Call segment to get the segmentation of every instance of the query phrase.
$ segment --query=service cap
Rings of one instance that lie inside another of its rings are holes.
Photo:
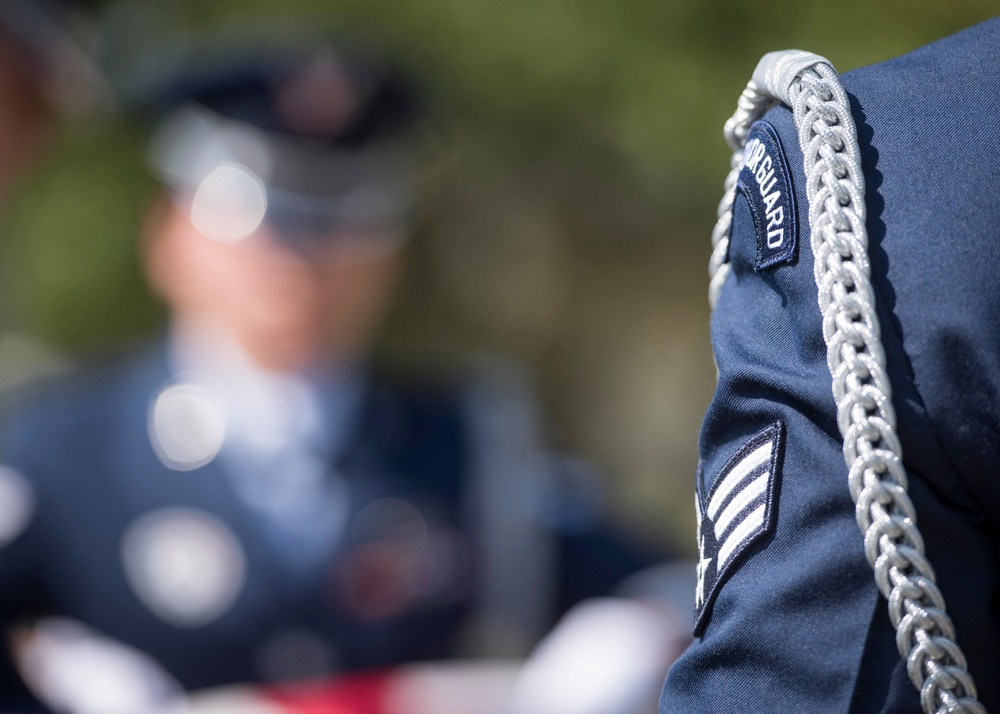
[[[323,244],[340,236],[404,236],[412,217],[416,193],[413,147],[421,113],[415,86],[386,60],[343,40],[321,40],[285,47],[268,46],[251,51],[219,50],[192,54],[154,81],[146,103],[158,119],[148,154],[152,170],[170,191],[189,200],[193,221],[205,232],[221,240],[236,240],[253,232],[263,221],[283,240],[300,247]]]

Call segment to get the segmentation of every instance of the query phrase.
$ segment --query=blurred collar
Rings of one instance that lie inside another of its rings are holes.
[[[261,368],[244,351],[233,336],[209,324],[175,321],[169,332],[167,358],[174,381],[195,384],[206,389],[220,401],[226,417],[226,434],[224,450],[234,449],[267,455],[276,453],[291,444],[307,447],[326,456],[333,456],[343,447],[361,399],[364,381],[358,368],[333,368],[323,373],[274,372]]]

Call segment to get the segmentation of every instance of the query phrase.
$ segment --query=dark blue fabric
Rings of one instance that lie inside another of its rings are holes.
[[[151,446],[146,419],[153,399],[170,378],[161,349],[155,349],[136,359],[51,386],[14,411],[3,434],[1,461],[27,476],[35,490],[39,509],[28,530],[12,544],[0,548],[0,624],[7,626],[19,618],[48,614],[68,615],[151,655],[188,689],[259,680],[259,645],[278,632],[297,629],[324,635],[346,671],[457,655],[465,620],[477,598],[479,530],[470,520],[466,495],[471,465],[462,383],[372,377],[353,438],[335,462],[350,491],[351,517],[378,498],[403,499],[420,507],[433,536],[447,536],[455,555],[453,577],[441,593],[421,596],[391,612],[359,611],[341,596],[352,564],[372,536],[348,529],[333,558],[294,578],[253,514],[234,494],[217,461],[190,471],[170,471],[158,461]],[[247,577],[236,603],[217,620],[202,627],[177,627],[159,618],[133,593],[121,561],[122,536],[138,517],[165,507],[189,507],[212,515],[232,530],[246,553]],[[660,560],[664,554],[643,546],[597,519],[564,532],[554,526],[548,531],[557,553],[554,616],[586,597],[608,594],[623,578]],[[0,711],[20,711],[26,693],[7,662],[0,659]]]
[[[1000,20],[993,20],[898,59],[844,74],[862,150],[872,271],[904,457],[920,528],[984,705],[1000,710],[1000,599],[997,594],[1000,501],[1000,280],[998,167],[992,148],[1000,131],[1000,88],[995,59],[1000,40]],[[786,423],[786,447],[774,537],[761,542],[721,589],[702,636],[672,669],[661,698],[660,712],[851,712],[868,714],[921,711],[898,654],[884,601],[876,591],[850,500],[825,355],[807,225],[803,224],[798,262],[754,273],[757,240],[745,197],[737,197],[730,253],[732,268],[713,315],[711,335],[721,378],[701,430],[702,489],[707,489],[727,459],[750,436],[778,417]],[[801,151],[789,109],[779,106],[764,117],[776,130],[788,157],[800,217],[808,216]]]

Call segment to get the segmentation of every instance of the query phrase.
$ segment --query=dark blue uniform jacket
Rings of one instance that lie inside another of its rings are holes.
[[[157,458],[150,440],[149,414],[152,401],[170,378],[162,350],[156,349],[117,366],[46,389],[10,417],[3,441],[2,461],[29,481],[35,498],[34,518],[18,538],[0,549],[0,625],[45,614],[66,615],[149,654],[187,689],[261,680],[260,647],[281,632],[306,631],[320,636],[334,654],[338,670],[381,667],[400,662],[454,656],[464,623],[480,597],[480,531],[469,512],[467,496],[472,451],[460,388],[371,378],[348,444],[333,460],[349,494],[348,525],[329,557],[308,570],[292,566],[259,526],[259,517],[233,494],[217,460],[190,470],[170,470]],[[135,522],[150,513],[193,513],[205,514],[231,534],[245,554],[245,574],[231,604],[208,622],[183,624],[161,617],[137,593],[123,565],[123,539]],[[548,621],[582,598],[606,594],[625,576],[655,561],[654,552],[583,519],[565,530],[539,517],[555,553]],[[426,552],[410,559],[406,537],[358,524],[357,515],[374,503],[418,508],[423,522],[416,535],[428,544]],[[28,700],[16,676],[7,665],[0,669],[0,711],[15,711]]]
[[[746,193],[737,194],[729,255],[732,268],[714,310],[711,333],[720,379],[701,431],[698,491],[705,517],[723,534],[702,558],[707,577],[697,641],[669,672],[659,712],[846,712],[870,714],[920,711],[919,699],[896,649],[894,633],[865,556],[848,489],[814,280],[803,159],[790,109],[780,105],[765,115],[787,164],[797,225],[797,257],[758,271],[758,238]],[[864,172],[872,273],[903,453],[920,530],[983,703],[992,711],[1000,711],[1000,559],[1000,191],[1000,167],[995,150],[1000,132],[1000,20],[992,20],[892,61],[843,74],[858,132]],[[729,474],[768,473],[757,491],[742,491],[761,504],[763,519],[737,515],[735,521],[757,527],[760,536],[726,536],[721,522]]]

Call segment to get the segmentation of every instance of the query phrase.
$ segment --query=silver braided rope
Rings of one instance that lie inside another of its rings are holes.
[[[931,566],[926,559],[903,464],[870,275],[865,221],[864,184],[856,131],[846,94],[832,65],[822,57],[796,50],[765,55],[739,100],[737,111],[725,125],[725,135],[734,152],[712,239],[709,298],[713,308],[729,270],[727,256],[736,184],[742,164],[742,149],[751,124],[780,100],[792,108],[804,159],[815,277],[823,330],[851,496],[856,504],[856,519],[863,534],[865,554],[873,568],[878,589],[888,601],[889,616],[897,632],[896,643],[926,714],[987,714],[977,695]]]
[[[709,275],[710,279],[709,296],[710,305],[714,308],[718,295],[729,271],[728,259],[729,237],[737,184],[743,161],[743,151],[750,125],[776,103],[775,98],[759,89],[755,81],[751,80],[739,98],[737,111],[726,123],[724,129],[725,138],[734,152],[731,158],[731,167],[724,183],[724,194],[717,208],[718,220],[712,232],[712,253],[709,264]]]

